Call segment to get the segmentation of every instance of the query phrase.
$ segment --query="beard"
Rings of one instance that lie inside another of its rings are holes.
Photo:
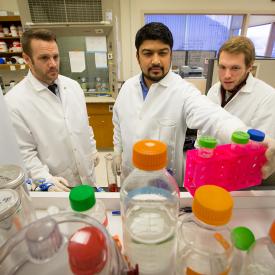
[[[167,75],[168,71],[165,75],[164,72],[164,70],[162,66],[153,66],[149,68],[147,73],[143,72],[143,76],[147,79],[153,82],[157,82],[164,78]],[[150,73],[152,69],[154,69],[155,68],[159,68],[161,70],[162,74],[160,75],[155,75],[152,73],[151,75]]]

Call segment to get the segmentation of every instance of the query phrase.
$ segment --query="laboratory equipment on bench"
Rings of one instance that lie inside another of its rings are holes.
[[[179,228],[178,241],[177,266],[177,274],[187,275],[191,274],[204,275],[227,275],[231,271],[234,250],[231,241],[230,229],[225,225],[231,220],[233,204],[233,200],[229,192],[220,187],[212,185],[206,185],[198,188],[195,194],[192,206],[193,213],[182,215],[182,222]]]
[[[76,211],[89,216],[95,219],[106,227],[108,226],[108,220],[104,203],[100,200],[96,200],[95,194],[94,187],[87,185],[81,185],[73,188],[70,192],[69,197],[70,203],[72,210]]]
[[[174,184],[170,182],[171,176],[169,178],[166,173],[167,159],[167,147],[164,143],[154,140],[143,140],[136,143],[133,147],[133,164],[135,168],[125,180],[120,189],[120,196],[123,231],[123,236],[125,252],[132,266],[138,263],[140,274],[146,274],[171,275],[175,274],[177,234],[177,221],[179,210],[179,199],[177,190]]]
[[[23,275],[38,274],[42,275],[49,274],[90,274],[107,275],[128,274],[128,269],[126,261],[122,256],[114,242],[103,225],[102,225],[94,219],[82,214],[70,212],[65,212],[57,214],[51,215],[36,221],[25,227],[6,242],[0,251],[0,274],[12,274]]]
[[[212,148],[208,148],[211,152],[211,156],[206,157],[201,154],[202,150],[200,149],[191,150],[187,151],[186,165],[184,183],[184,187],[193,195],[198,187],[207,184],[219,185],[229,191],[233,191],[261,184],[262,178],[261,168],[265,164],[266,160],[265,154],[266,148],[263,144],[254,145],[254,143],[249,142],[249,134],[242,132],[234,132],[232,136],[233,143],[229,144],[219,145]]]
[[[113,164],[113,157],[111,153],[109,153],[104,156],[105,157],[106,171],[107,173],[108,189],[109,192],[118,192],[117,176],[115,172],[114,173]]]

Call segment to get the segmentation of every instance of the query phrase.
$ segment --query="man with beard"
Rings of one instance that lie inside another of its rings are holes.
[[[255,49],[253,43],[249,38],[241,36],[231,38],[223,44],[218,53],[218,75],[220,81],[213,86],[208,92],[207,97],[212,101],[220,105],[227,111],[241,119],[245,124],[262,131],[271,137],[275,139],[275,89],[259,79],[254,78],[251,72],[255,57]]]
[[[68,187],[78,185],[82,183],[93,185],[95,184],[94,166],[98,163],[98,157],[93,132],[89,125],[84,94],[79,84],[75,81],[59,74],[59,52],[55,34],[48,30],[42,29],[37,30],[29,30],[25,31],[22,37],[23,56],[30,69],[27,76],[19,83],[15,87],[9,91],[5,98],[16,134],[17,139],[28,176],[35,179],[40,178],[44,178],[49,182],[55,185],[55,191],[69,191]]]
[[[159,139],[162,122],[169,120],[175,125],[175,141],[174,149],[175,151],[175,177],[178,183],[181,187],[183,180],[183,171],[184,167],[183,158],[183,147],[187,127],[194,129],[200,129],[202,133],[217,137],[223,143],[230,142],[230,138],[233,131],[240,129],[247,130],[246,125],[242,121],[228,113],[218,105],[212,102],[191,84],[187,82],[178,75],[171,71],[171,63],[173,42],[173,38],[171,32],[164,24],[154,22],[145,25],[137,32],[135,40],[136,52],[136,57],[142,72],[126,81],[123,85],[116,100],[113,111],[114,136],[113,140],[114,144],[114,170],[118,173],[122,172],[125,176],[124,170],[131,170],[132,160],[132,147],[135,142],[142,139]],[[263,170],[263,175],[266,177],[274,167],[272,160],[275,154],[275,141],[269,139],[269,164]]]

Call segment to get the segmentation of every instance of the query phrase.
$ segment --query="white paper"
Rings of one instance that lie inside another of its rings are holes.
[[[106,53],[96,52],[95,55],[95,62],[96,68],[107,68],[107,58]]]
[[[89,52],[107,52],[107,48],[106,37],[104,36],[89,36],[91,37],[86,37],[86,50]]]
[[[71,70],[71,72],[82,72],[86,69],[85,60],[85,55],[83,51],[69,51],[69,55]]]
[[[13,65],[11,65],[10,68],[11,71],[15,71],[16,69],[17,68]]]

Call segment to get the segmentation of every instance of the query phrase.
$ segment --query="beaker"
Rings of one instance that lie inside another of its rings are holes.
[[[117,178],[115,172],[114,174],[113,165],[113,157],[111,153],[109,153],[104,156],[105,157],[106,169],[107,173],[108,189],[109,192],[118,192]]]
[[[167,145],[167,158],[168,158],[166,170],[173,176],[175,176],[176,172],[175,165],[175,152],[176,132],[176,122],[173,120],[168,118],[158,119],[159,129],[159,140],[163,142]]]

